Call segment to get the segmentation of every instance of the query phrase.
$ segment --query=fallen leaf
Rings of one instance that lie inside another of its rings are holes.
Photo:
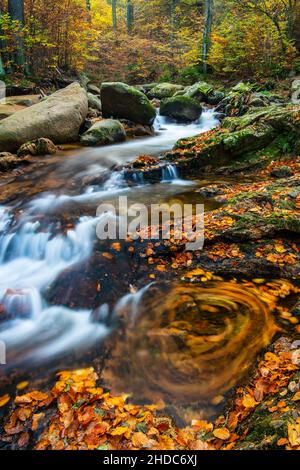
[[[217,438],[223,440],[227,440],[229,439],[231,434],[229,430],[226,428],[218,428],[213,431],[213,435]]]
[[[2,407],[6,405],[10,400],[10,396],[7,394],[6,394],[0,397],[0,407]]]

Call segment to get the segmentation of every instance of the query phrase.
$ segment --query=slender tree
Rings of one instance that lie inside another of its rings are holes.
[[[24,0],[8,0],[8,12],[12,20],[18,21],[20,25],[19,32],[16,37],[17,49],[14,59],[15,59],[17,65],[23,68],[25,67],[25,63],[24,46],[21,34],[22,27],[23,27],[25,22],[24,17]]]
[[[0,52],[0,76],[4,76],[5,74],[5,70],[2,57],[2,55]],[[0,40],[0,51],[2,51],[4,47],[4,41],[2,40]],[[0,19],[2,14],[2,13],[0,9]],[[0,94],[0,100],[1,98],[1,92]],[[1,30],[0,33],[1,35]]]
[[[126,14],[127,30],[128,34],[132,34],[134,19],[134,8],[132,2],[132,0],[127,0],[126,9]]]
[[[205,4],[204,15],[205,19],[203,37],[202,54],[203,68],[203,72],[207,74],[207,61],[210,47],[211,43],[211,34],[213,18],[213,0],[205,0]]]
[[[90,0],[86,0],[86,8],[89,12],[91,9],[91,1]]]
[[[117,31],[117,0],[113,0],[111,1],[112,11],[112,17],[113,27],[114,31]]]

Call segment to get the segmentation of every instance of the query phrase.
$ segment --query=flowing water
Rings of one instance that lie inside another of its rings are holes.
[[[108,264],[98,263],[99,253],[107,248],[96,241],[97,207],[102,201],[116,203],[119,195],[126,195],[130,201],[147,204],[173,201],[206,203],[206,210],[216,207],[193,191],[205,182],[182,180],[173,166],[168,166],[164,171],[161,183],[146,185],[140,177],[128,185],[116,168],[140,155],[157,155],[171,148],[179,138],[191,136],[211,129],[218,124],[212,110],[206,110],[197,124],[181,125],[158,116],[155,125],[157,135],[107,147],[95,148],[74,148],[54,157],[34,171],[7,183],[2,189],[12,194],[0,208],[0,340],[4,341],[7,349],[7,365],[1,370],[9,372],[12,368],[33,369],[60,360],[60,365],[75,352],[82,358],[93,348],[97,348],[112,331],[111,311],[115,317],[125,315],[128,326],[126,341],[120,343],[121,351],[130,361],[127,372],[133,391],[146,392],[141,382],[151,390],[162,389],[172,398],[192,399],[224,391],[224,382],[230,387],[238,375],[249,366],[255,355],[272,337],[274,326],[265,306],[251,294],[228,285],[194,289],[176,284],[146,285],[137,294],[128,294],[131,278],[138,274],[122,253],[114,262],[115,276],[110,279]],[[102,296],[101,286],[94,282],[96,268],[105,272],[106,294]],[[116,365],[116,376],[127,379],[123,366]]]

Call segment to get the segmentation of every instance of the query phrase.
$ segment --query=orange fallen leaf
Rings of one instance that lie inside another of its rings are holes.
[[[149,441],[147,437],[144,433],[140,432],[135,432],[132,437],[132,442],[133,446],[140,449],[140,448],[144,448],[148,446]]]
[[[218,428],[213,431],[213,435],[217,438],[223,440],[227,440],[229,439],[231,434],[229,430],[226,428]]]

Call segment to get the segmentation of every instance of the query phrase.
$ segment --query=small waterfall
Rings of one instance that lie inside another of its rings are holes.
[[[179,179],[179,178],[176,166],[170,164],[168,165],[162,169],[162,182],[170,182]]]
[[[144,182],[144,176],[142,172],[138,172],[140,173],[135,173],[133,174],[133,178],[134,182],[138,183],[139,184],[144,184],[145,180]]]

